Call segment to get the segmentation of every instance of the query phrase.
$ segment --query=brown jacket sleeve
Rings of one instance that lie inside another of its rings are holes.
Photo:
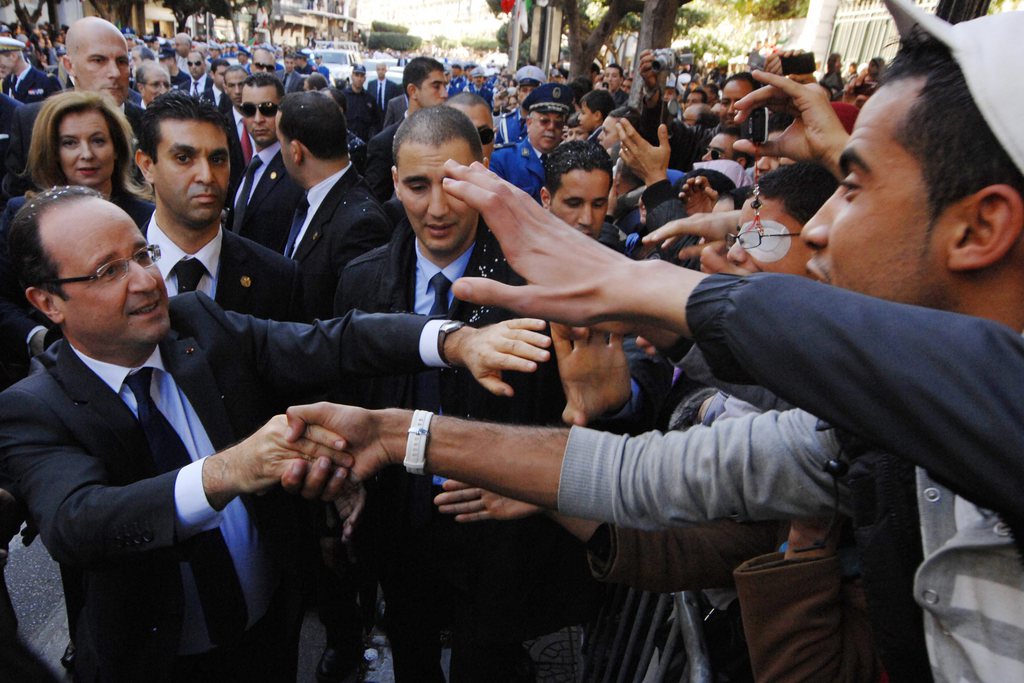
[[[858,581],[843,581],[837,556],[803,560],[785,560],[782,553],[771,553],[745,562],[734,573],[752,667],[757,681],[788,682],[818,681],[853,682],[878,681],[879,670],[870,629],[863,589]]]
[[[741,523],[728,520],[720,520],[705,524],[654,531],[643,531],[612,527],[610,551],[608,558],[599,558],[592,553],[588,554],[593,576],[602,581],[627,584],[640,589],[657,592],[671,592],[701,588],[729,587],[733,585],[732,571],[743,561],[776,549],[786,538],[788,524],[775,522]]]

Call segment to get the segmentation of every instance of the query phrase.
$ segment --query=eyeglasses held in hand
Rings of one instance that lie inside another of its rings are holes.
[[[70,283],[98,281],[102,283],[111,283],[127,278],[131,263],[135,263],[144,268],[149,268],[153,266],[159,261],[161,254],[160,247],[156,245],[149,245],[137,251],[130,257],[113,260],[98,267],[94,273],[90,275],[42,280],[40,284],[62,285]]]

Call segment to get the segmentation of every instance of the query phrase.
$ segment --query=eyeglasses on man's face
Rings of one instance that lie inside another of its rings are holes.
[[[487,145],[493,142],[495,138],[495,132],[493,128],[486,126],[477,127],[477,131],[483,145]]]
[[[276,71],[276,64],[272,63],[262,63],[254,61],[252,63],[252,68],[268,71]]]
[[[190,66],[200,66],[204,64],[204,62],[200,60],[201,61],[188,61],[187,59],[187,65]]]
[[[786,232],[782,233],[768,232],[752,227],[750,222],[739,228],[738,234],[726,234],[725,239],[726,245],[731,248],[733,245],[738,243],[743,249],[750,250],[759,247],[763,243],[770,243],[774,238],[783,237],[800,237],[800,233],[792,233]]]
[[[61,285],[80,282],[91,282],[110,283],[122,280],[127,277],[131,264],[135,263],[143,268],[151,268],[159,261],[161,254],[159,246],[155,245],[148,245],[136,251],[131,257],[112,260],[98,267],[94,273],[89,275],[50,279],[42,281],[39,284]]]
[[[263,102],[258,104],[254,103],[242,103],[239,108],[243,116],[247,118],[255,117],[257,111],[265,117],[275,117],[280,106],[276,103],[270,102]]]

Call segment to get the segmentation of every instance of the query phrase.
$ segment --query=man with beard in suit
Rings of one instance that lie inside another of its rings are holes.
[[[85,17],[77,21],[67,30],[66,41],[67,54],[63,58],[63,64],[75,88],[109,94],[123,110],[137,136],[142,109],[128,100],[130,67],[127,45],[123,36],[113,24],[97,17]],[[8,196],[20,196],[32,186],[25,170],[34,121],[43,103],[35,103],[21,108],[16,112],[10,134],[10,143],[5,160],[8,174],[4,182],[4,190]]]

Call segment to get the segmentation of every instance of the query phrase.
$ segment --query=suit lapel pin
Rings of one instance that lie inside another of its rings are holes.
[[[240,283],[243,288],[248,288],[251,286],[252,282],[251,278],[247,275],[243,275],[240,279]]]
[[[272,180],[276,180],[277,176],[278,175],[276,171],[272,171],[270,175],[270,179]]]
[[[187,355],[191,355],[195,352],[195,348],[192,346],[188,346],[185,351],[186,356]]]

